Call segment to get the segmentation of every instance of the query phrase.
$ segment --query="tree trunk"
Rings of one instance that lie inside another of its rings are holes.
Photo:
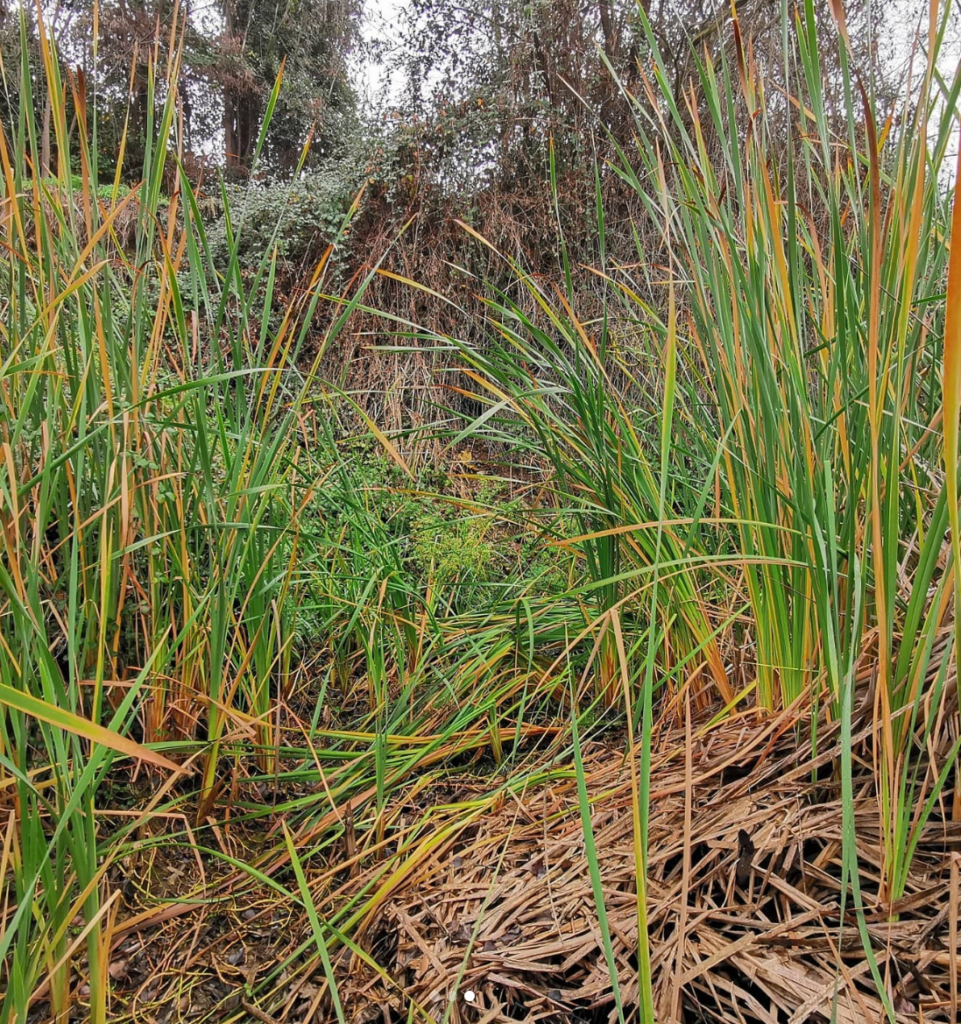
[[[604,38],[604,52],[613,65],[617,56],[618,48],[617,32],[612,17],[609,0],[599,0],[598,6],[602,30]]]

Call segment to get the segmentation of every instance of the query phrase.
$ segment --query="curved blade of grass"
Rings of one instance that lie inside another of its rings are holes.
[[[178,772],[183,770],[180,766],[152,750],[120,734],[26,692],[19,691],[6,684],[0,683],[0,704],[18,711],[99,745],[165,769]]]

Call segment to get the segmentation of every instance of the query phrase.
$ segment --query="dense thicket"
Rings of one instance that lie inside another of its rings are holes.
[[[169,0],[82,0],[47,12],[67,71],[83,69],[87,94],[96,93],[98,166],[100,180],[112,181],[119,159],[125,180],[138,181],[161,95],[147,95],[148,64],[165,65],[174,20],[183,27],[178,78],[181,158],[194,181],[202,181],[215,237],[226,238],[216,178],[222,173],[249,191],[233,193],[264,228],[246,235],[248,266],[257,265],[264,247],[277,246],[279,261],[278,301],[297,289],[336,232],[358,191],[365,185],[365,202],[339,254],[339,282],[349,281],[376,263],[425,287],[418,291],[399,289],[392,277],[372,283],[370,304],[404,322],[389,324],[376,316],[357,324],[353,342],[328,354],[329,374],[343,371],[371,412],[387,412],[394,428],[432,418],[452,398],[439,383],[437,357],[427,352],[402,359],[381,351],[356,361],[356,347],[389,330],[439,332],[478,340],[479,286],[510,287],[506,265],[456,222],[463,221],[498,251],[557,281],[568,275],[588,316],[601,314],[603,290],[581,264],[629,262],[636,257],[637,194],[610,167],[634,147],[633,96],[657,113],[650,43],[658,45],[670,89],[681,97],[697,71],[697,57],[733,59],[728,5],[710,0],[661,0],[643,5],[653,36],[647,38],[634,0],[469,0],[455,5],[438,0],[415,0],[398,11],[400,44],[379,58],[395,97],[372,110],[359,110],[354,85],[360,76],[362,0],[297,0],[275,5],[223,0],[202,8]],[[739,6],[740,30],[767,85],[769,117],[787,116],[787,101],[779,94],[783,47],[782,0],[756,0]],[[883,108],[899,85],[900,69],[877,44],[862,0],[847,11],[856,64]],[[840,126],[842,101],[837,40],[825,32],[826,109]],[[253,157],[270,92],[283,63],[283,83],[257,165]],[[18,22],[7,1],[0,13],[0,46],[18,52]],[[705,109],[682,107],[687,125],[700,118],[709,150],[713,144]],[[3,101],[12,112],[19,89],[8,58]],[[49,163],[50,121],[41,109],[34,112]],[[594,215],[602,201],[608,228],[601,253]],[[829,22],[829,0],[818,0],[817,18]],[[750,113],[742,103],[735,110],[745,131]],[[432,295],[429,290],[458,297],[456,306]],[[25,32],[31,36],[34,13],[26,12]],[[578,254],[565,268],[565,251]]]
[[[629,264],[637,259],[638,193],[613,170],[635,148],[637,99],[650,119],[665,114],[652,59],[652,42],[660,49],[667,85],[677,97],[686,128],[698,118],[709,152],[717,149],[708,112],[690,89],[702,60],[735,62],[729,4],[705,0],[662,0],[642,6],[653,33],[649,39],[634,0],[556,0],[534,3],[517,0],[469,0],[455,5],[436,0],[416,0],[410,6],[402,44],[393,59],[394,81],[403,84],[397,103],[376,126],[369,187],[349,251],[355,268],[387,251],[385,267],[447,296],[458,296],[457,308],[426,293],[398,290],[390,278],[372,285],[371,304],[430,330],[480,341],[481,302],[476,297],[485,287],[511,288],[511,272],[504,262],[454,222],[461,219],[499,251],[556,283],[569,277],[580,298],[580,310],[587,319],[603,314],[603,287],[586,266]],[[766,83],[768,116],[787,125],[788,103],[784,94],[782,0],[757,0],[737,6],[744,42]],[[435,377],[426,372],[437,358],[426,354],[421,359],[391,361],[387,356],[353,364],[354,385],[404,395],[403,408],[392,404],[399,420],[432,416],[424,398],[444,402]],[[882,108],[893,111],[903,68],[876,40],[866,4],[858,2],[847,10],[855,63]],[[825,108],[834,130],[845,131],[838,37],[824,32]],[[747,132],[751,111],[741,101],[734,106],[740,132]],[[820,25],[831,23],[829,2],[821,0],[814,5]],[[608,231],[599,239],[595,212],[602,203]],[[653,235],[642,242],[652,258],[660,244]],[[773,170],[783,169],[780,152],[770,152]]]

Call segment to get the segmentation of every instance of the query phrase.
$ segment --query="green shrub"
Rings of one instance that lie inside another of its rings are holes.
[[[208,234],[215,266],[222,266],[230,246],[228,235],[236,232],[238,218],[243,225],[243,236],[236,250],[241,270],[248,271],[256,267],[276,249],[279,264],[296,271],[320,259],[327,247],[338,240],[351,204],[360,188],[363,177],[356,161],[349,160],[329,162],[319,169],[307,171],[292,180],[255,181],[242,185],[225,185],[224,192],[232,218],[229,232],[222,201],[216,208],[216,217]]]

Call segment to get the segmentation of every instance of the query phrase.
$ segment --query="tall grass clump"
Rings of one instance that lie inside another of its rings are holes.
[[[98,792],[119,752],[164,766],[146,813],[167,797],[182,774],[192,774],[197,819],[203,821],[224,785],[226,746],[242,745],[267,771],[279,746],[272,710],[290,687],[297,634],[299,515],[312,494],[313,476],[302,470],[316,440],[301,410],[314,370],[300,361],[303,342],[324,288],[328,249],[304,291],[292,302],[274,294],[275,258],[269,248],[254,272],[241,275],[237,253],[243,233],[243,210],[226,210],[229,240],[226,262],[214,267],[196,197],[180,166],[176,34],[165,68],[152,59],[143,180],[132,188],[99,185],[96,108],[80,77],[64,79],[52,42],[39,23],[43,78],[31,80],[25,29],[18,120],[0,131],[0,648],[0,787],[7,807],[0,872],[5,915],[0,941],[0,1020],[24,1022],[42,1001],[57,1020],[68,1020],[79,997],[95,1022],[109,1019],[107,957],[119,891],[110,884],[111,849]],[[43,168],[36,114],[47,104],[56,165]],[[349,300],[335,308],[327,339],[335,335],[353,306]],[[82,963],[90,993],[79,996],[76,966]]]
[[[808,697],[833,717],[851,715],[856,694],[873,706],[877,781],[884,842],[881,897],[900,896],[921,806],[944,781],[937,765],[919,770],[933,730],[940,729],[948,695],[951,562],[943,477],[941,376],[949,206],[942,171],[953,124],[959,79],[941,89],[936,64],[944,23],[932,4],[929,34],[899,110],[878,110],[869,87],[848,64],[846,26],[839,6],[840,103],[829,105],[813,5],[785,23],[783,67],[788,96],[767,92],[735,16],[732,62],[701,59],[699,88],[675,102],[655,50],[639,111],[638,156],[618,168],[652,210],[666,218],[673,272],[686,283],[688,343],[685,348],[686,411],[692,422],[706,384],[712,415],[701,464],[720,452],[716,478],[720,506],[732,520],[756,668],[757,703],[771,709]]]
[[[517,267],[517,287],[537,300],[534,317],[507,293],[490,301],[488,349],[460,347],[487,410],[471,428],[528,444],[553,463],[560,500],[580,515],[582,534],[565,538],[582,555],[596,636],[617,615],[624,639],[627,708],[640,709],[638,740],[645,752],[657,703],[701,673],[725,704],[752,702],[760,709],[810,708],[810,723],[798,737],[817,751],[819,720],[841,720],[844,750],[837,764],[847,808],[845,871],[860,906],[858,865],[854,862],[851,727],[860,712],[873,724],[873,757],[883,837],[880,900],[900,897],[918,835],[950,776],[958,750],[951,737],[958,710],[953,687],[953,563],[944,470],[943,414],[942,377],[950,205],[945,166],[961,79],[943,80],[937,62],[947,21],[935,1],[898,108],[880,109],[869,83],[851,65],[843,9],[826,25],[809,2],[797,11],[785,9],[777,81],[768,81],[734,12],[727,47],[695,54],[698,78],[676,94],[650,26],[636,94],[624,94],[635,112],[636,146],[598,174],[618,174],[645,211],[636,220],[637,263],[592,268],[605,291],[605,315],[588,324],[578,320],[574,290],[558,291]],[[842,60],[831,81],[818,56],[826,32],[837,33]],[[638,795],[642,834],[649,782],[643,758]],[[608,690],[618,659],[596,673],[597,687]],[[606,226],[599,201],[596,228],[603,256]],[[569,286],[571,265],[560,247]]]

